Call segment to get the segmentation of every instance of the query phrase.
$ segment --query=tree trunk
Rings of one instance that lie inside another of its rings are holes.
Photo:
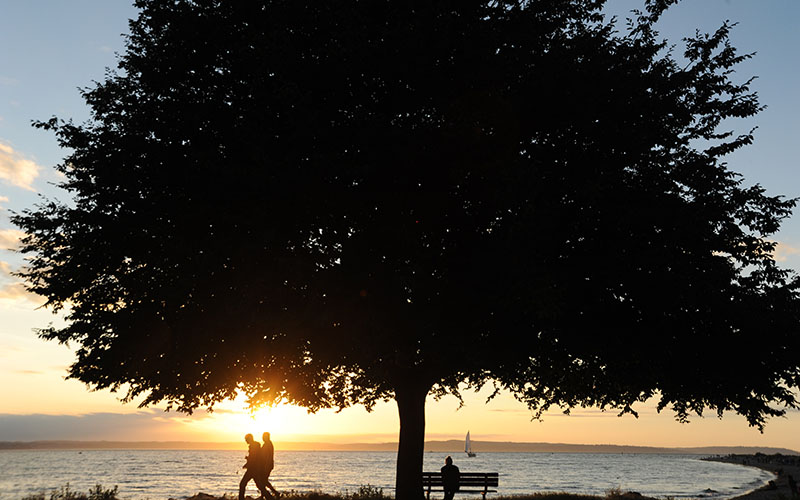
[[[423,466],[423,461],[425,430],[425,401],[429,388],[406,386],[395,391],[395,398],[398,406],[400,425],[399,441],[397,457],[396,482],[396,488],[395,499],[400,500],[420,500],[424,498],[421,475]]]

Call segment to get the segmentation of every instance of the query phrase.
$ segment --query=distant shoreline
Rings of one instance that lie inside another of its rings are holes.
[[[800,455],[797,451],[783,448],[741,446],[667,447],[628,446],[624,445],[595,445],[555,443],[472,441],[473,448],[477,453],[505,452],[572,453],[668,454],[715,455],[753,455],[757,453],[768,455]],[[68,440],[43,440],[39,441],[0,441],[0,450],[102,450],[119,449],[142,450],[241,450],[244,444],[237,442],[150,441],[90,441]],[[275,441],[277,451],[378,451],[397,452],[397,443],[338,443],[316,442],[285,442]],[[425,452],[454,453],[463,452],[463,441],[457,440],[429,441],[425,443]]]

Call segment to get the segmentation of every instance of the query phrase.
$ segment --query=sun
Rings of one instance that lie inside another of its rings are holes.
[[[240,415],[236,416],[236,422],[243,433],[250,433],[259,438],[263,432],[267,431],[272,433],[281,434],[285,434],[285,426],[280,417],[281,407],[275,407],[273,408],[263,408],[251,412],[244,410]]]
[[[264,431],[277,435],[295,434],[294,430],[290,424],[291,420],[287,414],[293,412],[284,406],[262,408],[254,411],[244,408],[238,410],[225,410],[215,418],[214,426],[221,433],[242,439],[245,434],[251,434],[259,439]]]
[[[310,427],[309,416],[306,409],[296,406],[285,404],[252,410],[248,408],[245,397],[239,397],[231,401],[227,402],[220,405],[202,421],[202,431],[212,441],[238,442],[243,440],[244,435],[249,433],[260,440],[263,432],[270,432],[274,440],[277,436],[281,439],[302,439],[303,435],[307,433]]]

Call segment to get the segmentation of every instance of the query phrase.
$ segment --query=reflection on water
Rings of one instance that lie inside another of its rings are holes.
[[[540,453],[481,453],[473,459],[454,452],[455,463],[465,472],[500,472],[499,492],[507,495],[532,493],[539,491],[562,491],[574,493],[601,494],[616,487],[650,496],[724,499],[757,487],[772,478],[771,474],[756,469],[729,464],[701,461],[698,456],[670,455]],[[182,498],[202,491],[216,495],[236,494],[246,451],[160,450],[56,450],[52,451],[0,450],[0,500],[17,500],[28,494],[61,487],[68,482],[73,490],[84,491],[98,483],[108,488],[118,485],[121,497],[128,500]],[[360,485],[371,484],[393,494],[395,459],[394,452],[278,451],[272,481],[278,490],[320,490],[330,492],[355,491]],[[446,453],[425,453],[425,470],[440,470]],[[252,481],[247,494],[257,496]]]

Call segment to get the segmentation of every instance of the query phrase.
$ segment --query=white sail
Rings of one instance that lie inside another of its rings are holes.
[[[465,442],[465,452],[468,456],[469,457],[474,457],[477,455],[472,451],[470,439],[470,435],[469,430],[466,435]]]

